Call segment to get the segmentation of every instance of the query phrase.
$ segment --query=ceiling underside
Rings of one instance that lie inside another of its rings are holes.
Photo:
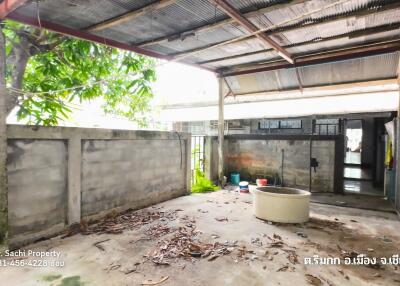
[[[277,52],[254,35],[243,39],[250,33],[240,24],[231,19],[225,12],[208,0],[179,0],[175,1],[135,0],[43,0],[39,1],[28,1],[9,15],[11,19],[17,15],[61,25],[75,30],[88,32],[104,39],[116,41],[160,54],[170,59],[225,73],[229,85],[234,93],[243,93],[273,90],[282,90],[294,88],[391,78],[395,77],[400,54],[394,50],[372,55],[364,54],[353,58],[333,59],[329,62],[309,64],[302,66],[291,65],[272,70],[239,75],[235,72],[275,63],[284,60]],[[312,55],[350,48],[385,43],[400,43],[400,1],[396,0],[257,0],[225,0],[235,9],[259,29],[264,29],[266,35],[289,53],[296,59]],[[131,17],[106,25],[100,25],[130,13]],[[235,42],[221,44],[238,38],[243,38]],[[133,15],[131,11],[143,11]]]

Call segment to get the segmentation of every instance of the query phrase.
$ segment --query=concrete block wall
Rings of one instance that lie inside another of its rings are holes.
[[[99,218],[112,210],[137,209],[187,194],[190,190],[190,134],[172,132],[90,129],[51,127],[37,127],[9,125],[7,130],[8,140],[8,154],[7,165],[9,208],[9,225],[10,247],[17,247],[44,237],[49,237],[63,231],[66,227],[83,219],[89,220]]]
[[[25,240],[32,240],[38,235],[47,230],[54,231],[62,231],[67,218],[67,143],[65,140],[56,140],[12,139],[8,141],[8,161],[7,165],[8,183],[9,234],[12,239],[14,244],[21,244]]]
[[[169,199],[174,194],[179,195],[186,187],[183,157],[181,162],[181,152],[179,144],[176,140],[83,140],[82,145],[82,215],[87,216],[97,214],[107,209],[124,206],[128,207],[131,202],[146,205],[153,201]]]
[[[225,173],[229,180],[230,173],[235,172],[239,172],[242,178],[248,180],[254,180],[259,176],[277,177],[281,179],[282,175],[282,152],[283,154],[283,181],[284,185],[309,190],[310,162],[310,142],[307,136],[264,136],[254,135],[252,136],[226,136],[224,145],[225,165]],[[318,160],[319,166],[316,172],[312,171],[311,175],[312,179],[312,191],[319,192],[333,192],[335,189],[335,179],[337,175],[335,168],[336,140],[331,136],[326,136],[325,140],[312,140],[312,156]],[[217,157],[216,152],[217,140],[214,136],[212,154],[213,161],[211,167],[214,171],[217,162],[213,159]],[[218,175],[213,171],[210,176],[213,179]]]

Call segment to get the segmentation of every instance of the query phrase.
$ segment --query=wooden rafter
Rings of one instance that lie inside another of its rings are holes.
[[[176,0],[159,0],[154,2],[139,9],[132,11],[126,13],[109,19],[98,24],[96,24],[85,29],[85,30],[90,32],[95,31],[101,30],[113,27],[127,22],[156,10],[161,9],[170,5],[176,2]]]
[[[224,0],[208,0],[213,3],[218,6],[217,7],[228,15],[247,30],[248,32],[253,33],[259,31],[259,28],[245,17],[238,11],[234,7]],[[291,54],[288,52],[272,39],[264,33],[259,33],[255,35],[259,39],[265,44],[272,47],[280,56],[292,64],[294,62]]]
[[[400,22],[397,23],[387,24],[368,28],[360,30],[351,31],[347,33],[333,36],[324,38],[320,38],[283,46],[281,47],[287,48],[302,47],[314,44],[340,39],[347,38],[351,39],[360,37],[373,35],[378,34],[384,32],[392,31],[400,29]],[[201,65],[219,62],[229,60],[255,55],[266,53],[273,51],[273,49],[264,49],[262,50],[238,54],[226,57],[216,58],[204,61],[196,63]],[[181,53],[177,54],[173,54],[172,56],[180,56]]]
[[[226,18],[228,19],[221,20],[211,24],[206,25],[196,28],[184,31],[152,40],[140,43],[137,45],[143,47],[156,44],[160,44],[176,40],[181,39],[181,35],[186,34],[196,34],[205,32],[219,28],[229,24],[235,23],[235,20],[231,18]],[[244,13],[243,14],[244,17],[249,18],[262,14],[264,14],[276,10],[285,8],[294,5],[303,3],[310,0],[290,0],[283,3],[273,4],[250,12]]]

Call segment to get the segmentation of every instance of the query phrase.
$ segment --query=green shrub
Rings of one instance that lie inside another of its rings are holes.
[[[204,172],[201,171],[200,168],[195,168],[195,171],[194,182],[192,186],[192,192],[195,193],[199,193],[210,192],[218,190],[219,188],[212,183],[211,181],[206,178]]]

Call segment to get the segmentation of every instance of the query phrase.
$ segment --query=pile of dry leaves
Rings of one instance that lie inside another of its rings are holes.
[[[84,234],[101,233],[106,233],[117,234],[121,233],[125,230],[130,230],[143,225],[149,224],[157,220],[176,220],[176,214],[178,210],[168,211],[152,211],[145,209],[147,210],[136,211],[128,210],[125,212],[119,214],[117,213],[114,214],[112,213],[102,221],[100,223],[89,226],[87,230]]]
[[[228,243],[221,243],[217,242],[213,243],[203,243],[197,237],[200,232],[193,226],[189,227],[185,226],[179,228],[172,236],[167,239],[159,241],[157,245],[146,257],[154,263],[158,265],[168,265],[180,258],[188,260],[192,260],[198,258],[208,258],[208,260],[214,260],[220,256],[230,254],[233,250],[234,246]]]
[[[121,213],[115,212],[110,213],[102,220],[90,225],[86,222],[82,220],[80,224],[75,224],[71,226],[63,238],[71,236],[80,233],[87,235],[90,234],[101,234],[105,233],[110,234],[119,234],[126,230],[131,230],[151,223],[158,220],[161,221],[171,221],[176,219],[178,210],[180,209],[168,211],[150,210],[148,209],[136,211],[129,209]]]

